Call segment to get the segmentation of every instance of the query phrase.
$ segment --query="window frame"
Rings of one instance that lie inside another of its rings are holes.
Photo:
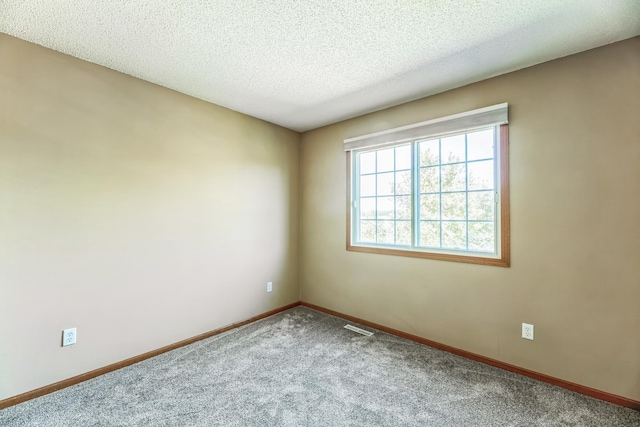
[[[510,267],[510,218],[509,177],[509,124],[494,125],[498,128],[497,134],[498,142],[498,155],[494,160],[496,164],[499,189],[499,211],[497,216],[499,223],[496,235],[499,240],[497,244],[498,254],[488,254],[487,256],[469,255],[477,252],[465,251],[434,251],[427,248],[422,249],[386,246],[382,245],[366,245],[353,242],[352,229],[354,219],[352,214],[354,197],[353,152],[346,150],[347,176],[347,216],[346,247],[347,251],[410,257],[484,265]],[[415,236],[415,228],[416,220],[414,216],[416,210],[414,206],[411,222],[412,226],[412,240]],[[412,198],[415,199],[415,183],[412,187]],[[412,173],[415,179],[415,164],[412,164]],[[417,141],[424,138],[416,138],[404,143]],[[468,133],[472,129],[459,131]],[[403,142],[398,141],[396,145],[402,145]]]

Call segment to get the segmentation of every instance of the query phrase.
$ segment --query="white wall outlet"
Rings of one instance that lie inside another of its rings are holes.
[[[534,325],[525,323],[522,323],[522,338],[530,340],[534,340]]]
[[[272,282],[268,282],[267,285],[267,292],[272,292],[273,288],[273,284]]]
[[[63,330],[62,337],[62,347],[71,345],[76,344],[77,334],[77,329],[75,328],[69,328],[71,329],[67,329]]]

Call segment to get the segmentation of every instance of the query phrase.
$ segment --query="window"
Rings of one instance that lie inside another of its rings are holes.
[[[507,103],[378,133],[345,140],[349,169],[348,221],[347,250],[502,266],[509,266],[508,119]]]

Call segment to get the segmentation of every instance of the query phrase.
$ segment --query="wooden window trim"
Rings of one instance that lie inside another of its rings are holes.
[[[500,125],[499,133],[500,137],[500,210],[500,243],[501,247],[500,258],[492,258],[431,252],[352,245],[351,238],[352,211],[351,207],[353,187],[352,178],[352,151],[346,151],[347,175],[347,193],[346,208],[347,212],[346,245],[347,251],[370,253],[428,259],[484,265],[506,267],[510,267],[510,218],[509,177],[509,157],[508,124]]]

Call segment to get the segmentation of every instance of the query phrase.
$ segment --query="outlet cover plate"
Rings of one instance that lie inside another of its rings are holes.
[[[71,328],[63,330],[62,339],[62,347],[71,345],[76,344],[77,334],[77,328]]]
[[[534,340],[534,325],[525,323],[522,323],[522,338],[530,340]]]

